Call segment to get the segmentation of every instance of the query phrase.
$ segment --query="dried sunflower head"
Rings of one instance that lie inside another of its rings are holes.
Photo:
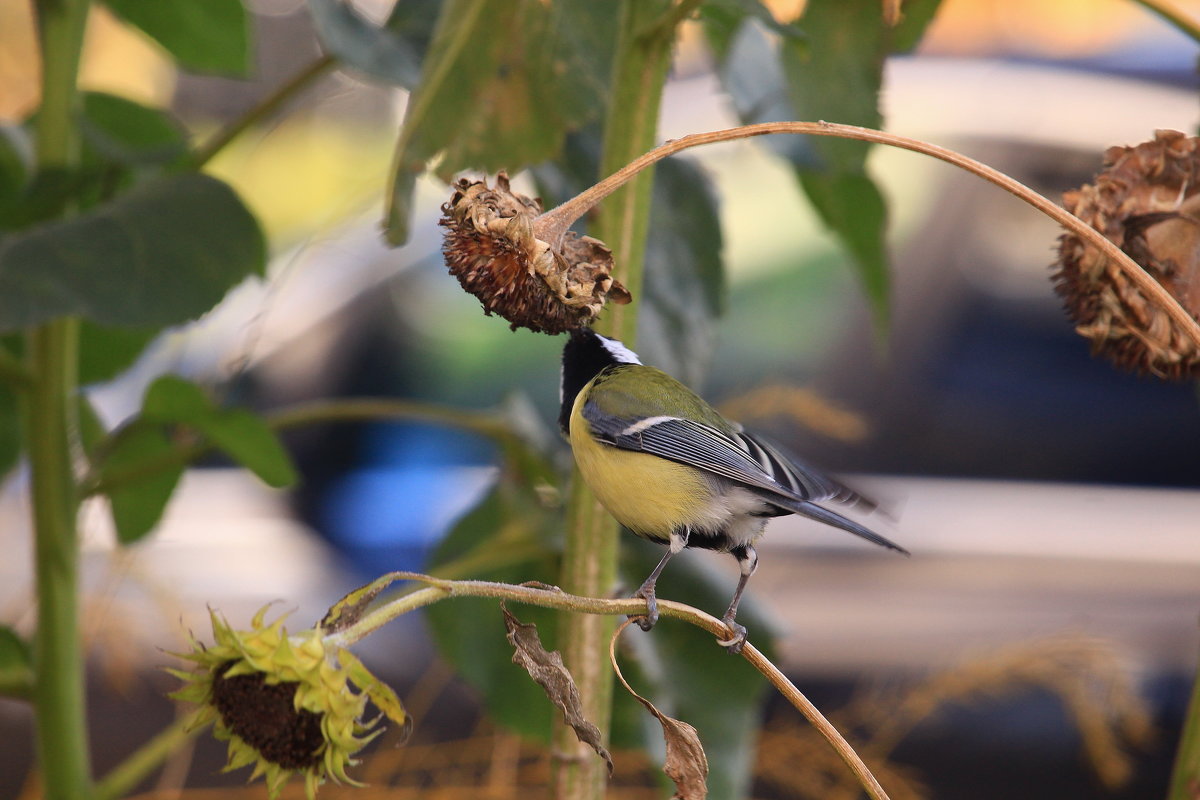
[[[358,659],[343,648],[327,646],[323,630],[314,629],[289,637],[281,618],[266,626],[264,608],[255,615],[249,631],[235,631],[216,612],[210,612],[215,643],[210,647],[193,640],[191,652],[176,655],[194,663],[192,670],[169,670],[186,684],[171,696],[198,704],[201,708],[196,725],[214,722],[214,736],[229,742],[227,771],[254,764],[250,780],[265,775],[269,797],[276,798],[292,773],[303,775],[309,800],[325,778],[360,786],[346,774],[346,767],[357,763],[353,756],[382,731],[376,720],[363,721],[368,700],[407,732],[412,723],[393,691],[370,674]]]
[[[1200,320],[1200,139],[1174,131],[1159,130],[1154,140],[1131,147],[1110,147],[1105,156],[1105,168],[1092,183],[1064,193],[1064,207],[1123,249],[1184,306],[1193,317]],[[1143,295],[1114,263],[1071,233],[1061,236],[1055,286],[1078,332],[1092,342],[1093,351],[1125,369],[1171,379],[1200,377],[1200,349],[1164,310]]]
[[[631,299],[627,290],[612,278],[613,261],[611,251],[598,240],[568,231],[557,241],[545,241],[537,221],[542,209],[539,201],[512,191],[506,173],[498,173],[494,189],[484,181],[458,180],[451,200],[442,206],[443,215],[439,223],[446,228],[442,250],[449,269],[465,290],[479,298],[487,315],[495,313],[509,321],[512,328],[525,327],[536,332],[559,333],[591,323],[608,299],[625,304]]]

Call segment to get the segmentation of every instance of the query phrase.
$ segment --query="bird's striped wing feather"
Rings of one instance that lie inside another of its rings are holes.
[[[867,502],[850,489],[780,453],[776,448],[748,434],[737,432],[728,433],[703,423],[676,417],[658,417],[632,422],[607,416],[585,407],[584,414],[597,438],[619,448],[644,452],[715,473],[731,480],[797,501],[817,501],[831,499],[844,502]]]

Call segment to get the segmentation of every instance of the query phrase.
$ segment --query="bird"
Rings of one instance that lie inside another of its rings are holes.
[[[732,653],[742,652],[748,633],[736,620],[738,605],[759,560],[754,546],[770,518],[796,514],[837,528],[907,556],[908,551],[885,537],[817,503],[829,501],[874,510],[877,504],[728,420],[690,388],[660,369],[645,365],[624,343],[584,327],[571,332],[562,352],[559,427],[568,440],[580,475],[607,511],[625,528],[645,539],[668,546],[666,552],[633,596],[646,600],[647,613],[631,615],[643,630],[650,630],[658,620],[655,584],[671,557],[688,547],[729,553],[738,561],[740,578],[723,620],[731,635],[719,643]]]

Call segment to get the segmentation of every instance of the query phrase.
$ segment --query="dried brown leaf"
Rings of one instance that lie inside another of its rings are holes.
[[[614,632],[610,645],[610,661],[616,675],[626,690],[653,715],[657,718],[662,727],[666,751],[666,757],[663,770],[676,786],[674,797],[683,800],[704,800],[707,794],[708,761],[696,729],[688,723],[669,717],[658,710],[651,702],[634,691],[621,672],[615,656],[615,644],[621,633],[632,622],[628,620]]]
[[[344,596],[327,611],[320,623],[319,628],[331,633],[344,630],[355,624],[362,616],[370,604],[385,588],[399,579],[397,573],[389,573],[366,585],[358,588]]]
[[[513,662],[521,667],[542,687],[550,701],[563,712],[565,721],[574,729],[579,740],[590,747],[607,762],[610,776],[613,770],[613,762],[610,753],[603,745],[600,730],[583,715],[581,698],[570,672],[565,668],[560,653],[548,651],[543,647],[535,625],[522,623],[502,604],[507,638],[514,647]]]

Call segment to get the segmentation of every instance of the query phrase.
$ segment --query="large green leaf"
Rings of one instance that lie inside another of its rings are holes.
[[[437,647],[459,675],[482,695],[490,717],[503,726],[535,740],[548,741],[556,710],[526,672],[512,662],[512,648],[506,637],[501,611],[496,600],[465,598],[433,605],[425,611]],[[551,547],[541,545],[557,528],[550,516],[539,510],[531,493],[517,499],[502,486],[495,487],[479,506],[462,518],[434,552],[428,570],[437,575],[518,583],[535,579],[552,585],[557,579],[557,555]],[[546,609],[524,606],[514,610],[524,622],[536,625],[547,648],[554,649],[555,613]],[[467,573],[459,573],[456,564],[471,564]],[[561,523],[561,514],[552,516]]]
[[[0,484],[16,464],[21,451],[21,429],[17,397],[11,386],[0,380]]]
[[[242,77],[249,75],[251,62],[249,19],[241,0],[104,0],[105,4],[120,17],[162,45],[185,70]]]
[[[34,682],[31,647],[10,627],[0,625],[0,695],[11,697],[24,698],[31,696]]]
[[[31,149],[26,132],[21,128],[0,124],[0,219],[7,215],[23,194],[31,168],[28,155]]]
[[[110,499],[119,540],[126,545],[143,537],[157,524],[184,469],[183,463],[177,460],[181,441],[213,445],[253,472],[268,485],[280,487],[296,481],[296,473],[288,455],[273,432],[262,419],[242,409],[217,408],[202,388],[178,376],[166,375],[155,380],[147,389],[143,402],[141,414],[100,444],[95,470]]]
[[[326,50],[335,55],[342,64],[384,81],[412,90],[419,82],[423,57],[428,46],[442,0],[397,0],[385,24],[379,27],[366,19],[351,5],[339,0],[307,0],[318,37]]]
[[[84,320],[80,327],[79,383],[85,385],[99,383],[115,377],[134,362],[159,332],[155,328],[109,327]]]
[[[615,15],[607,4],[576,0],[545,3],[540,0],[446,0],[423,65],[421,82],[410,98],[395,157],[386,223],[388,240],[398,244],[407,238],[410,195],[414,175],[423,171],[427,162],[440,153],[439,175],[446,177],[465,169],[514,171],[556,155],[566,133],[597,115],[605,104],[608,65],[615,37]]]
[[[177,376],[168,375],[159,378],[148,388],[142,410],[142,418],[165,425],[182,424],[194,428],[209,442],[238,463],[254,472],[263,482],[274,487],[283,487],[296,482],[297,474],[287,452],[263,419],[243,409],[217,408],[201,387]]]
[[[735,5],[725,2],[718,11],[705,17],[710,37],[721,62],[720,75],[745,123],[782,119],[821,120],[879,128],[883,122],[877,106],[885,57],[914,46],[937,8],[938,0],[923,0],[905,5],[903,23],[892,29],[883,23],[880,3],[875,0],[811,0],[797,25],[804,37],[780,35],[778,29],[770,32],[759,16],[746,12],[739,18]],[[881,330],[887,319],[889,297],[885,235],[887,212],[883,198],[868,176],[865,165],[869,144],[831,137],[782,138],[768,145],[789,158],[820,217],[854,256],[869,301]]]
[[[118,538],[122,544],[132,544],[147,535],[158,523],[183,472],[182,464],[171,464],[166,462],[176,448],[161,426],[138,419],[119,432],[106,450],[99,466],[99,476],[103,482],[136,471],[137,479],[123,479],[108,491],[108,495]]]
[[[688,384],[697,386],[707,370],[714,348],[715,325],[724,308],[726,291],[722,254],[722,237],[716,197],[703,170],[688,160],[669,159],[657,165],[646,254],[642,304],[639,310],[639,347],[648,360]]]
[[[181,126],[164,110],[146,106],[118,96],[96,92],[86,92],[83,96],[80,126],[85,145],[97,156],[123,165],[148,165],[168,163],[186,152],[188,146],[187,135]]]
[[[186,321],[206,312],[222,298],[228,289],[248,275],[262,273],[267,249],[258,223],[228,184],[201,174],[179,174],[146,184],[74,218],[43,225],[0,238],[0,330],[15,330],[62,315],[75,314],[103,324],[154,327]]]

